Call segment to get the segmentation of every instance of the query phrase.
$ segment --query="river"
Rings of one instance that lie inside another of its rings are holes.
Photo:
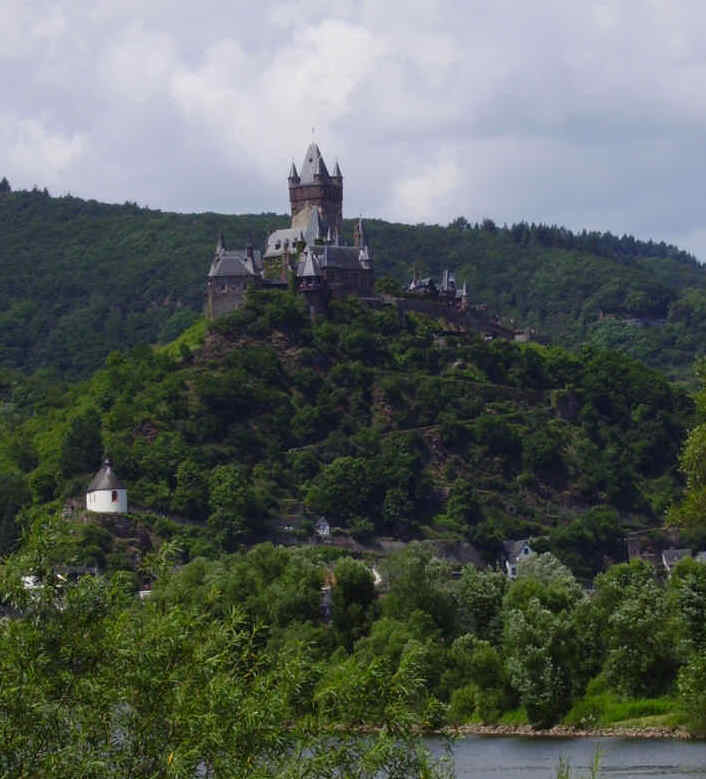
[[[551,779],[555,776],[561,757],[570,765],[572,779],[588,776],[596,749],[600,749],[601,759],[600,776],[627,779],[634,777],[660,777],[664,779],[678,779],[685,777],[706,779],[706,742],[653,739],[625,739],[606,737],[575,738],[466,736],[451,743],[456,778],[486,779],[521,778]],[[440,739],[429,739],[427,744],[436,756],[444,753],[444,745]]]

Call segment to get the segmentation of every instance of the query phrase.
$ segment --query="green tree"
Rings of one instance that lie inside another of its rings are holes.
[[[479,571],[473,564],[464,566],[458,588],[459,620],[463,630],[495,645],[499,644],[502,634],[502,611],[503,599],[507,586],[508,579],[501,571]]]
[[[181,513],[194,520],[203,520],[207,515],[209,500],[209,487],[206,475],[200,466],[192,460],[185,460],[179,464],[176,474],[176,486],[171,500],[172,510]]]
[[[577,645],[572,624],[566,611],[554,613],[543,606],[538,598],[532,598],[523,609],[511,609],[505,616],[505,653],[507,670],[512,686],[517,692],[532,725],[542,728],[552,727],[570,708],[574,693],[573,668],[577,659]]]
[[[370,570],[361,562],[346,557],[338,561],[334,569],[334,583],[331,596],[331,612],[332,622],[349,652],[358,638],[367,633],[373,617],[372,608],[376,595],[373,576]]]
[[[31,495],[27,481],[23,475],[15,472],[0,472],[0,556],[4,556],[14,550],[20,535],[19,528],[16,523],[16,518],[20,509],[31,501]]]
[[[233,550],[238,540],[250,530],[256,527],[260,513],[250,490],[247,478],[242,468],[236,465],[221,465],[212,470],[208,479],[210,513],[207,521],[219,541],[226,550]]]
[[[90,472],[96,469],[99,464],[103,451],[100,416],[95,409],[90,409],[72,419],[61,443],[60,462],[61,471],[65,477]]]

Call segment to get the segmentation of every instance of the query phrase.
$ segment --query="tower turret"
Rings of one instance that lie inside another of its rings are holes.
[[[362,217],[360,217],[356,224],[354,228],[354,246],[358,248],[362,248],[367,247],[367,241],[364,228],[363,223]]]
[[[342,232],[342,178],[338,164],[334,170],[334,176],[330,175],[317,143],[311,143],[307,149],[300,174],[296,175],[296,169],[293,163],[288,181],[293,224],[296,224],[295,219],[298,214],[308,208],[319,209],[324,222],[330,227],[334,236]]]

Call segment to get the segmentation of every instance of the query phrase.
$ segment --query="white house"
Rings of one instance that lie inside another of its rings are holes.
[[[127,513],[128,507],[126,490],[113,470],[110,460],[106,459],[102,467],[95,475],[87,488],[86,499],[86,508],[90,511],[101,513]]]
[[[514,579],[517,577],[517,566],[520,561],[526,559],[534,554],[529,544],[529,539],[524,539],[517,541],[507,541],[503,543],[505,558],[505,566],[507,578]]]

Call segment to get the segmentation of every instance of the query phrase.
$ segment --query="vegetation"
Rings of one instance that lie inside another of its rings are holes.
[[[128,203],[110,206],[69,196],[51,197],[46,190],[12,191],[8,182],[0,188],[0,311],[0,366],[29,372],[50,367],[67,377],[88,376],[113,349],[127,349],[140,343],[169,342],[196,320],[203,309],[206,273],[219,231],[223,231],[230,246],[244,246],[249,240],[261,247],[268,233],[289,223],[285,215],[169,214]],[[372,219],[366,224],[378,275],[394,278],[380,288],[392,292],[409,279],[414,268],[438,278],[446,266],[468,282],[472,303],[482,303],[518,327],[532,327],[555,343],[572,348],[583,344],[621,350],[674,377],[686,379],[693,359],[704,354],[706,327],[706,273],[693,257],[671,245],[595,232],[576,233],[554,226],[521,223],[501,228],[488,219],[472,226],[462,216],[446,227],[394,224]],[[346,221],[343,233],[352,240],[353,221]]]
[[[10,616],[0,621],[0,730],[3,740],[0,768],[4,775],[121,776],[128,775],[191,776],[198,765],[212,776],[330,776],[335,769],[349,776],[437,776],[440,772],[414,744],[419,730],[467,722],[496,723],[522,706],[530,723],[543,728],[562,721],[583,728],[676,712],[696,726],[703,711],[702,649],[692,644],[691,613],[684,598],[686,564],[665,584],[656,584],[653,571],[644,563],[619,564],[597,578],[595,596],[587,598],[568,570],[547,554],[529,560],[514,582],[467,565],[459,578],[418,542],[389,557],[382,567],[388,588],[381,597],[373,593],[371,572],[364,563],[342,555],[333,567],[317,549],[288,549],[265,544],[211,561],[199,557],[175,569],[173,543],[144,560],[140,576],[153,582],[150,598],[136,598],[137,577],[124,573],[67,580],[56,569],[55,549],[73,544],[65,521],[37,520],[21,552],[9,557],[0,571],[0,596]],[[323,583],[333,570],[333,613],[329,621],[321,611]],[[635,597],[657,601],[646,616],[630,608]],[[471,581],[496,597],[473,604]],[[632,629],[641,638],[652,632],[654,640],[633,642],[625,654],[625,634]],[[629,684],[614,674],[616,652],[622,661]],[[36,578],[29,590],[22,581],[29,573]]]
[[[433,320],[349,300],[333,304],[328,318],[312,322],[301,300],[287,291],[250,293],[242,309],[209,325],[198,319],[167,346],[112,351],[90,377],[75,383],[50,367],[28,375],[10,366],[0,376],[0,734],[0,775],[125,776],[319,776],[443,776],[415,742],[419,731],[451,724],[525,721],[539,728],[562,722],[582,727],[652,718],[704,729],[706,565],[683,560],[665,581],[644,561],[624,562],[624,535],[632,529],[660,529],[666,511],[697,549],[704,541],[706,389],[693,399],[651,369],[620,353],[584,346],[579,351],[450,335]],[[132,513],[128,517],[92,516],[81,508],[82,493],[104,450],[110,453],[129,490]],[[522,562],[514,582],[495,569],[504,540],[529,537],[536,554]],[[331,527],[331,543],[300,546],[323,516]],[[454,545],[487,564],[484,570],[438,551]],[[507,240],[502,230],[455,225],[447,230]],[[381,555],[379,541],[388,536],[404,542],[396,552]],[[691,268],[689,258],[674,255],[670,260]]]
[[[363,542],[384,535],[407,539],[424,537],[471,543],[491,565],[498,561],[502,540],[531,536],[538,551],[551,551],[584,580],[623,556],[626,530],[661,525],[664,510],[681,488],[675,460],[692,410],[689,398],[655,373],[622,356],[584,348],[582,353],[468,337],[439,339],[437,323],[411,315],[400,320],[394,308],[374,311],[352,300],[332,305],[331,318],[311,323],[298,297],[280,291],[252,293],[245,308],[204,328],[200,322],[166,350],[137,347],[126,353],[113,353],[86,383],[62,386],[51,375],[9,376],[3,390],[5,414],[0,422],[0,497],[3,550],[10,550],[36,509],[74,496],[79,501],[104,449],[110,453],[129,489],[136,530],[148,547],[158,538],[178,538],[185,558],[235,551],[240,544],[311,531],[313,520],[324,515],[338,536]],[[140,550],[120,540],[91,546],[90,563],[112,571]]]

